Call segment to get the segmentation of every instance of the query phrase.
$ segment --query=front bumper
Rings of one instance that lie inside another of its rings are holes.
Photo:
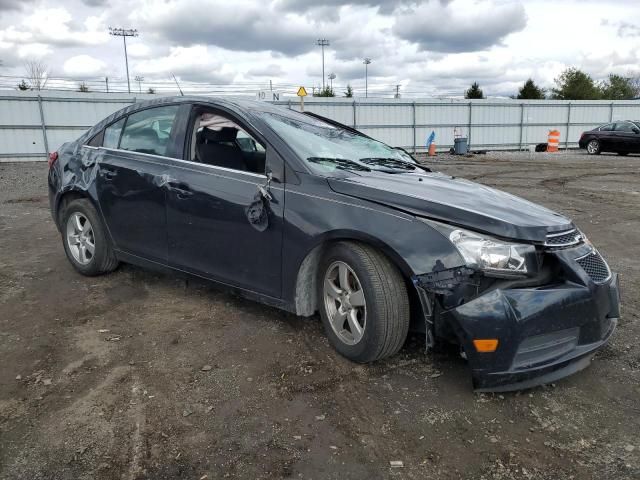
[[[596,350],[606,343],[615,329],[619,315],[619,287],[617,274],[613,273],[607,281],[599,284],[589,280],[588,276],[581,275],[582,281],[565,280],[555,284],[530,288],[496,289],[441,314],[440,321],[448,323],[454,329],[471,366],[474,389],[481,391],[507,391],[528,388],[560,379],[587,367]],[[480,353],[475,350],[472,339],[499,338],[498,348],[493,353]]]

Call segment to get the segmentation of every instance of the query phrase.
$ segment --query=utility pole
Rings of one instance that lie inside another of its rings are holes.
[[[144,77],[140,76],[136,76],[135,79],[136,83],[137,81],[139,85],[139,93],[141,93],[141,84],[144,80]]]
[[[396,91],[395,98],[400,98],[400,96],[399,89],[401,85],[399,84],[397,84],[396,87]]]
[[[365,66],[365,98],[368,98],[368,65],[371,64],[371,59],[367,57],[363,59],[363,63]]]
[[[135,37],[139,35],[137,29],[129,29],[109,27],[109,34],[113,36],[120,36],[123,38],[125,57],[126,71],[128,88],[128,92],[131,93],[128,63],[126,40],[127,37]]]
[[[321,46],[322,52],[322,87],[324,91],[325,85],[325,69],[324,52],[324,48],[325,46],[329,46],[330,44],[329,40],[325,39],[318,39],[316,43],[317,45]]]
[[[335,73],[330,73],[328,76],[328,77],[330,81],[330,88],[333,93],[332,81],[336,78],[336,77]]]

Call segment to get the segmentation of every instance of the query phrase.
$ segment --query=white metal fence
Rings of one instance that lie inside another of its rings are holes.
[[[453,145],[454,127],[467,137],[471,150],[488,149],[525,149],[532,145],[546,141],[549,129],[560,130],[560,147],[575,147],[581,133],[603,123],[623,119],[640,119],[640,101],[592,101],[444,100],[428,99],[424,100],[341,98],[306,98],[305,109],[355,127],[365,133],[386,143],[413,151],[424,151],[427,136],[435,130],[437,149],[448,149]],[[55,150],[64,142],[75,139],[91,126],[114,111],[142,99],[156,98],[156,95],[136,95],[65,92],[27,92],[0,92],[0,161],[41,160],[46,158],[46,152]],[[298,109],[300,103],[294,98],[274,103]]]

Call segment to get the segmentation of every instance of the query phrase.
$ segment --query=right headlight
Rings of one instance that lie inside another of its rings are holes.
[[[489,274],[495,274],[499,276],[522,276],[528,274],[526,256],[532,251],[533,247],[529,245],[510,243],[484,237],[477,233],[455,228],[449,234],[449,238],[469,266],[473,266]]]
[[[434,227],[449,239],[463,258],[468,266],[483,271],[487,276],[504,277],[523,277],[534,273],[530,269],[536,270],[535,261],[536,254],[534,245],[516,243],[497,239],[475,232],[455,227],[446,224],[424,219],[420,220]]]

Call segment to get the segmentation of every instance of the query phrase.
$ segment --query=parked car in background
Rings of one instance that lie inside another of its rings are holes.
[[[626,155],[630,153],[640,153],[640,121],[616,121],[618,122],[607,123],[582,134],[579,141],[579,148],[586,149],[589,154],[599,154],[603,152],[613,152],[622,155]]]
[[[319,312],[331,345],[341,354],[356,362],[372,362],[396,354],[403,345],[410,327],[425,334],[428,349],[437,341],[456,343],[470,365],[475,388],[486,390],[512,390],[551,382],[582,369],[614,332],[619,314],[618,280],[601,255],[569,218],[518,197],[468,181],[431,171],[408,154],[334,121],[261,102],[180,96],[135,104],[118,111],[51,155],[48,182],[51,211],[71,265],[84,276],[111,272],[121,261],[187,273],[217,282],[248,297],[306,317]]]

